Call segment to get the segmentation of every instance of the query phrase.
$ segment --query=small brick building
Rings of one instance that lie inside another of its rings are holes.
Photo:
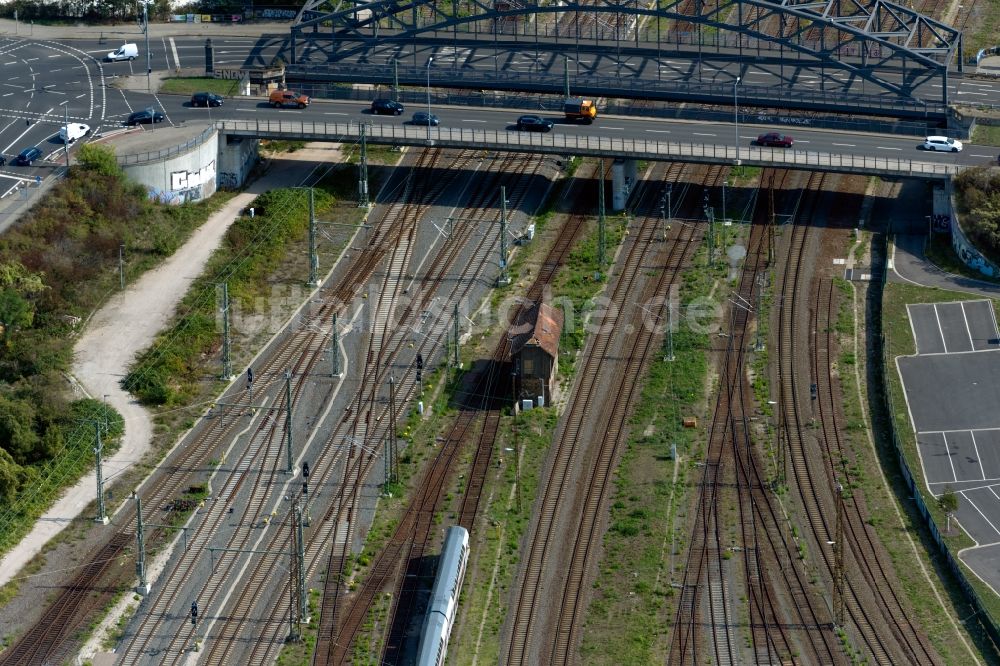
[[[558,370],[558,347],[563,321],[563,315],[561,311],[544,303],[537,303],[522,312],[518,322],[511,329],[511,354],[516,376],[514,391],[517,399],[530,399],[534,401],[540,396],[544,396],[545,404],[550,404]]]

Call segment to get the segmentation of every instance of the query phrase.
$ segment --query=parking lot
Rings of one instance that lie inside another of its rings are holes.
[[[966,550],[961,557],[996,589],[1000,590],[1000,561],[987,555],[996,549],[985,547],[1000,544],[1000,380],[1000,333],[990,300],[908,305],[908,310],[917,350],[915,355],[896,359],[918,445],[920,460],[928,488],[937,497],[950,488],[959,497],[955,518],[983,550]]]

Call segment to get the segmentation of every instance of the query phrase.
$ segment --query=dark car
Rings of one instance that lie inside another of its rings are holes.
[[[21,166],[31,166],[32,162],[33,162],[41,157],[42,153],[40,148],[36,146],[23,149],[14,159],[13,164]]]
[[[553,121],[537,115],[521,115],[517,121],[517,129],[520,130],[549,132],[554,126]]]
[[[438,126],[440,123],[439,119],[436,115],[421,111],[414,113],[411,120],[411,124],[418,125],[423,125]]]
[[[191,105],[195,107],[221,107],[223,104],[223,98],[218,94],[206,92],[197,92],[192,95],[191,100]]]
[[[792,136],[782,134],[775,132],[770,132],[758,136],[756,140],[757,145],[763,146],[782,147],[787,148],[792,146],[794,141]]]
[[[155,111],[151,108],[147,108],[130,114],[125,125],[132,126],[139,124],[159,123],[165,120],[165,117],[163,113]]]
[[[394,100],[386,99],[376,99],[371,104],[371,112],[375,114],[384,115],[401,115],[404,111],[404,105]]]

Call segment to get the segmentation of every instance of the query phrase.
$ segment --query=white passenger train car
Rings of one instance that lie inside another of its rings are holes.
[[[422,631],[417,662],[417,666],[442,666],[445,661],[448,643],[454,623],[458,601],[467,565],[469,550],[469,532],[461,526],[451,526],[446,535]]]

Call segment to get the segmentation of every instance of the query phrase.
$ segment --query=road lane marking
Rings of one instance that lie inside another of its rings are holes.
[[[180,63],[177,48],[174,37],[170,37],[169,40],[176,68],[180,68]]]
[[[346,116],[350,114],[343,112],[342,112],[324,112],[323,115],[327,115]]]
[[[833,143],[832,146],[844,147],[856,147],[856,145],[854,144]]]
[[[693,132],[692,134],[696,136],[706,136],[713,137],[717,135],[713,133],[701,133]]]
[[[463,119],[462,122],[475,123],[484,123],[488,122],[486,120],[470,119]]]
[[[900,151],[903,149],[896,147],[892,147],[876,146],[877,149],[884,150],[889,150]]]
[[[599,129],[612,130],[622,131],[626,128],[622,127],[615,127],[603,126],[599,126]]]
[[[672,132],[668,130],[657,130],[647,129],[646,132],[653,133],[659,133],[668,134]]]
[[[975,154],[970,155],[973,157],[991,158],[995,157],[992,155],[987,155]]]

